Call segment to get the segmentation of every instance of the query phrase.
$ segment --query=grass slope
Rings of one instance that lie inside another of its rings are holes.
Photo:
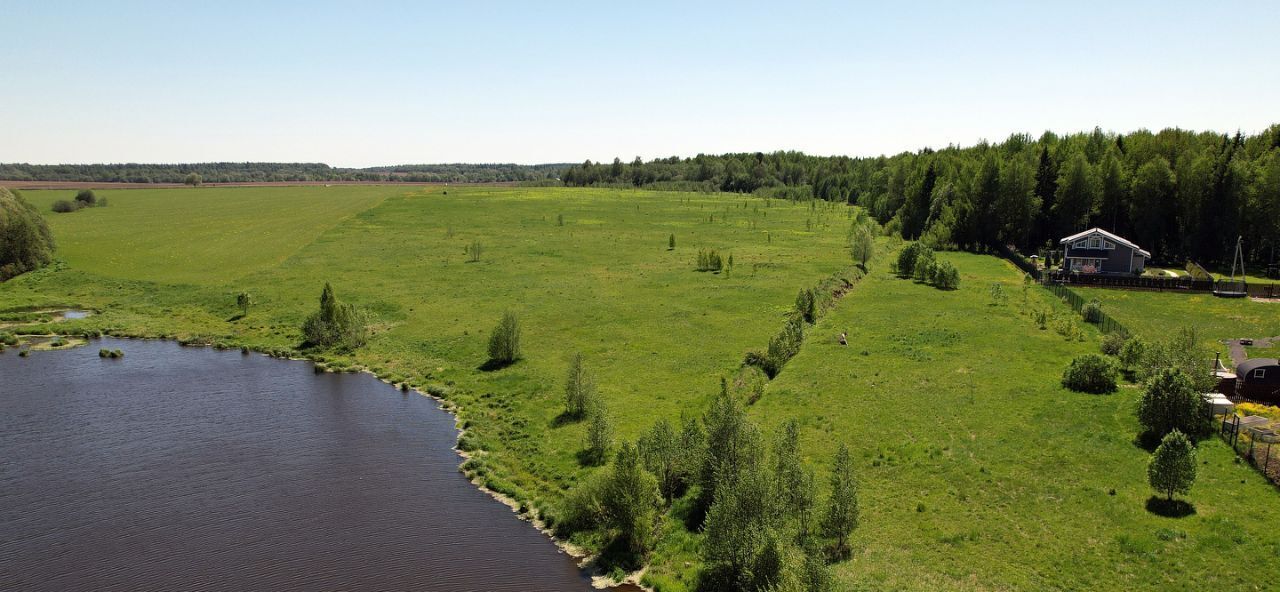
[[[863,516],[854,559],[838,568],[844,583],[857,589],[928,590],[1249,590],[1280,577],[1279,509],[1274,489],[1249,467],[1235,464],[1231,450],[1214,438],[1200,445],[1200,477],[1190,497],[1198,513],[1180,520],[1147,513],[1146,452],[1134,445],[1136,387],[1101,396],[1073,393],[1059,386],[1061,372],[1072,356],[1097,349],[1096,331],[1084,342],[1066,341],[1052,330],[1042,331],[1022,313],[1021,272],[992,257],[948,253],[940,255],[960,267],[963,287],[947,293],[875,270],[812,330],[811,338],[751,411],[758,420],[772,428],[789,416],[801,416],[809,459],[824,471],[839,442],[846,442],[859,460]],[[1010,303],[992,307],[988,289],[993,282],[1003,283]],[[1032,287],[1028,297],[1053,304],[1053,295]],[[848,328],[850,345],[842,348],[833,336]]]

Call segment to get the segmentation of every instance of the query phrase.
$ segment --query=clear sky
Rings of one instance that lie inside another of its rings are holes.
[[[554,162],[791,149],[818,154],[870,155],[1004,138],[1011,132],[1186,128],[1254,132],[1280,120],[1280,10],[1278,2],[936,2],[465,2],[77,2],[0,0],[0,162],[62,163],[79,162],[314,161],[340,166],[449,162]]]

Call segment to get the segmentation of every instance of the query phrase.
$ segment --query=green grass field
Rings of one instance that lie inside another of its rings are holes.
[[[339,298],[370,310],[376,318],[376,336],[347,363],[363,365],[388,378],[449,391],[471,429],[470,439],[488,451],[496,488],[536,499],[558,496],[582,475],[575,456],[582,446],[584,425],[552,426],[562,409],[563,377],[572,354],[582,351],[617,422],[617,436],[632,439],[654,418],[699,410],[749,348],[762,348],[778,329],[798,290],[852,263],[843,247],[849,223],[845,208],[734,196],[608,190],[457,188],[408,191],[392,187],[307,187],[103,192],[111,205],[67,214],[49,214],[66,264],[0,285],[0,309],[67,305],[98,310],[101,314],[57,328],[99,327],[125,335],[191,337],[268,349],[297,346],[301,320],[316,308],[323,282],[332,281]],[[499,372],[481,372],[489,331],[508,308],[520,316],[524,329],[524,361]],[[694,272],[698,248],[715,248],[734,257],[734,270],[721,274]],[[258,303],[244,319],[236,319],[235,295],[247,289]],[[485,247],[481,262],[469,263],[463,248],[476,240]],[[27,192],[41,208],[67,194]],[[326,217],[300,213],[310,201],[333,212]],[[186,226],[209,212],[219,212],[196,230]],[[160,236],[126,242],[121,238],[154,233]],[[667,250],[673,233],[678,247]],[[187,216],[183,204],[198,210]]]
[[[1136,388],[1124,387],[1117,394],[1100,396],[1070,392],[1060,386],[1061,371],[1075,354],[1097,351],[1096,331],[1085,341],[1067,341],[1053,330],[1041,330],[1023,313],[1019,271],[999,259],[965,254],[943,254],[962,270],[962,289],[947,293],[879,271],[866,278],[813,331],[813,337],[751,411],[766,426],[800,415],[811,460],[826,460],[843,440],[860,460],[864,514],[854,559],[840,568],[844,580],[860,589],[913,590],[1246,590],[1280,577],[1279,507],[1275,490],[1255,471],[1234,462],[1230,448],[1213,438],[1200,445],[1200,478],[1190,496],[1198,513],[1178,520],[1147,513],[1146,451],[1134,445]],[[988,287],[996,281],[1005,285],[1009,304],[992,306]],[[1033,287],[1029,300],[1060,306],[1049,292]],[[849,347],[839,346],[833,335],[848,328]]]
[[[109,206],[53,215],[49,206],[58,199],[72,199],[76,191],[27,191],[24,195],[46,215],[59,243],[58,256],[73,268],[106,277],[174,284],[226,285],[247,274],[278,265],[325,232],[398,191],[394,188],[374,186],[340,186],[332,187],[283,187],[209,188],[97,191]]]
[[[1245,298],[1220,298],[1207,293],[1156,292],[1152,291],[1071,287],[1087,300],[1098,299],[1102,304],[1103,310],[1137,335],[1150,339],[1160,339],[1186,326],[1196,326],[1217,349],[1226,352],[1219,340],[1246,337],[1250,338],[1280,336],[1280,303],[1258,302]]]
[[[326,356],[332,366],[362,365],[389,379],[430,388],[457,404],[471,444],[484,448],[491,487],[540,504],[556,499],[586,474],[575,459],[585,440],[583,424],[558,425],[564,376],[571,355],[582,351],[615,420],[618,438],[631,439],[658,418],[700,413],[748,349],[762,348],[779,328],[798,291],[851,264],[845,244],[849,212],[842,206],[797,204],[739,196],[616,190],[491,188],[306,187],[103,191],[111,206],[48,217],[59,241],[62,264],[0,284],[0,311],[68,306],[92,309],[100,314],[54,326],[65,331],[100,328],[124,335],[191,338],[263,349],[294,348],[301,339],[298,324],[315,308],[323,282],[332,281],[338,296],[374,313],[375,337],[352,356]],[[1071,393],[1058,385],[1070,357],[1097,349],[1097,333],[1086,327],[1083,342],[1038,328],[1024,311],[1035,305],[1070,314],[1051,294],[1033,286],[1024,293],[1019,271],[993,257],[944,253],[962,272],[961,290],[946,292],[888,275],[886,255],[871,264],[871,273],[810,331],[810,339],[749,412],[770,431],[790,416],[802,418],[807,459],[822,472],[840,441],[852,446],[862,484],[863,526],[855,533],[856,557],[836,568],[846,588],[907,590],[1182,589],[1250,590],[1280,577],[1280,507],[1276,492],[1214,439],[1201,445],[1201,477],[1190,497],[1198,513],[1178,520],[1147,514],[1146,452],[1133,444],[1135,387],[1107,397]],[[1191,307],[1183,295],[1100,291],[1107,311],[1135,329],[1175,326],[1193,312],[1219,332],[1280,328],[1280,308],[1248,307],[1232,300]],[[647,580],[665,590],[686,590],[697,569],[697,538],[669,519]],[[501,371],[481,372],[488,332],[507,309],[522,318],[525,360]],[[714,248],[734,256],[735,268],[724,275],[693,271],[698,248]],[[67,192],[26,192],[43,211]],[[241,319],[234,298],[243,289],[258,303]],[[1009,302],[992,307],[988,288],[1001,282]],[[463,249],[476,240],[485,248],[480,262],[469,263]],[[848,348],[834,341],[841,330],[850,332]]]

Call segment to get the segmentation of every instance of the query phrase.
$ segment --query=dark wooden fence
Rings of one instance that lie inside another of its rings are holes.
[[[1189,277],[1149,277],[1128,275],[1088,274],[1063,271],[1048,271],[1044,277],[1044,282],[1053,284],[1142,289],[1165,291],[1198,292],[1213,292],[1215,282],[1206,280],[1194,280]]]
[[[1246,291],[1248,296],[1266,298],[1280,298],[1280,285],[1253,283],[1246,285],[1240,281],[1233,282],[1229,280],[1199,280],[1188,277],[1171,278],[1100,274],[1086,274],[1055,270],[1042,273],[1042,281],[1047,284],[1169,291],[1191,293],[1206,293],[1213,292],[1217,289],[1232,292]],[[1017,265],[1018,261],[1011,259]]]

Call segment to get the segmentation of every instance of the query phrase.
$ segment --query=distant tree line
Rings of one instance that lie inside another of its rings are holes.
[[[423,183],[423,182],[524,182],[557,178],[567,164],[517,165],[517,164],[431,164],[431,165],[402,165],[370,168],[336,168],[322,163],[252,163],[252,162],[194,163],[194,164],[67,164],[67,165],[0,164],[0,179],[12,181],[127,182],[127,183],[186,183],[195,185],[201,183],[360,181]],[[192,178],[201,180],[198,183],[191,183]]]
[[[1188,258],[1207,263],[1230,261],[1236,236],[1243,234],[1249,260],[1272,262],[1280,245],[1280,124],[1252,136],[1170,129],[1119,134],[1099,130],[1061,136],[1048,131],[1037,138],[1019,132],[1000,142],[865,158],[809,156],[799,152],[741,153],[625,162],[575,164],[561,174],[565,184],[579,186],[640,186],[649,188],[762,193],[774,197],[841,201],[866,207],[876,219],[907,239],[923,239],[934,248],[959,248],[979,251],[1010,244],[1027,253],[1056,245],[1058,239],[1095,225],[1119,233],[1152,252],[1157,261],[1179,264]]]

